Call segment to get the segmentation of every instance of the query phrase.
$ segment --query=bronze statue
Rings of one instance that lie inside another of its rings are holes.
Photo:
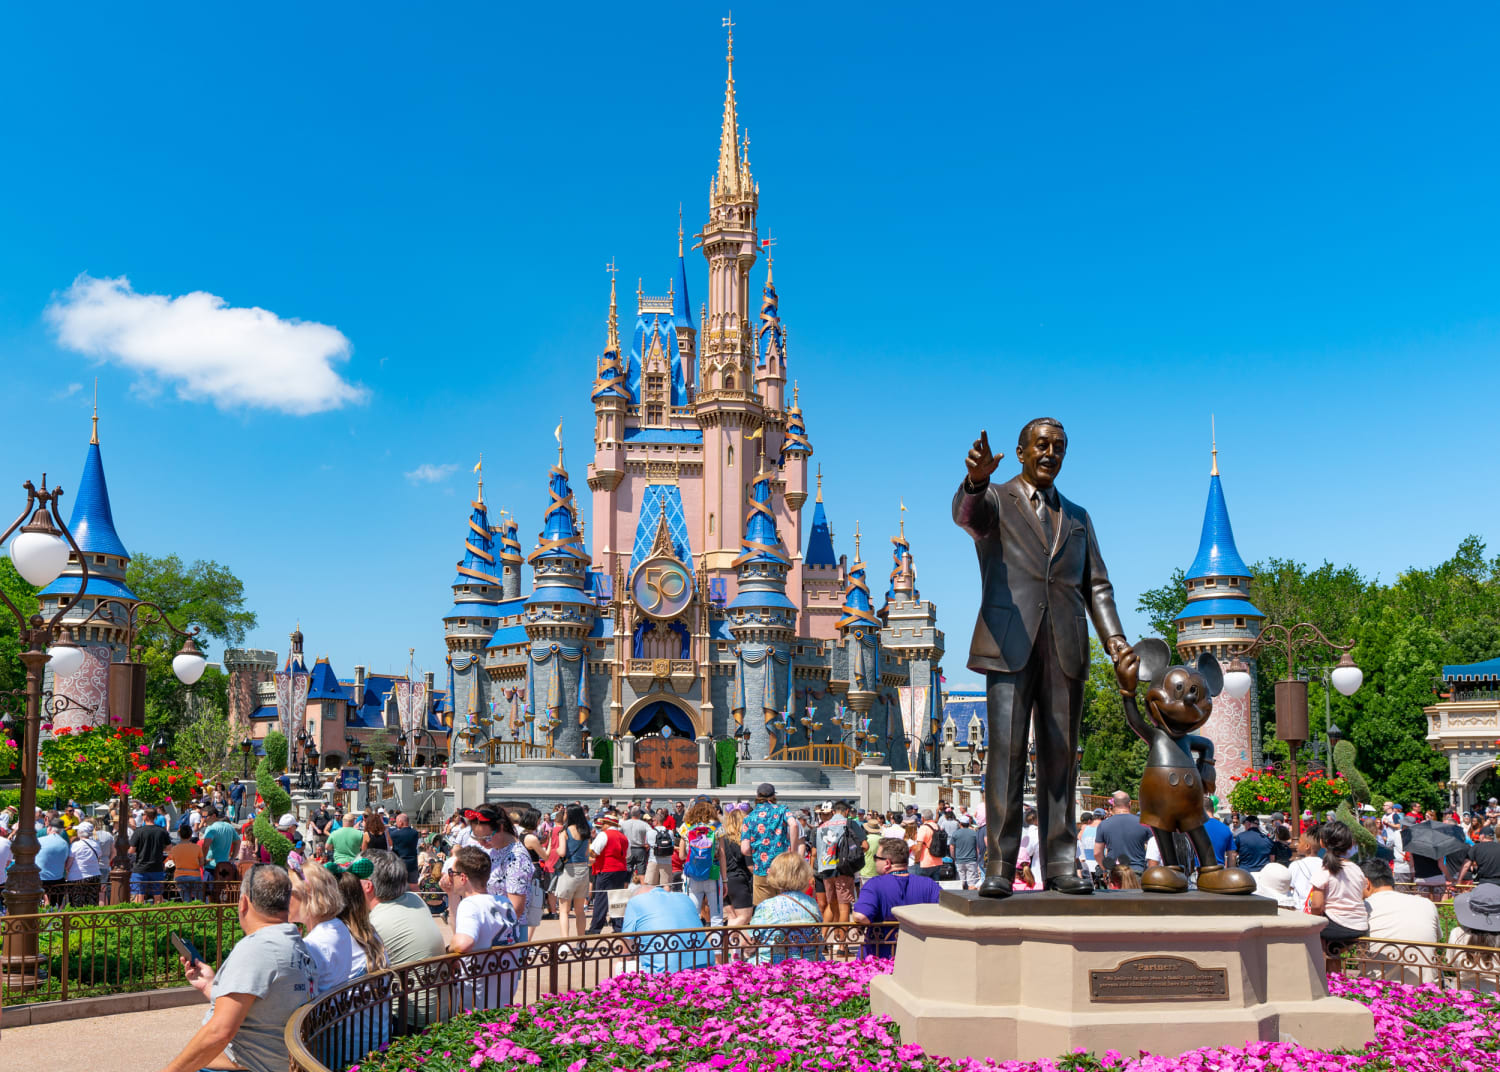
[[[1027,422],[1018,438],[1017,452],[1023,473],[998,487],[989,483],[1002,455],[993,456],[984,430],[967,455],[967,474],[953,500],[953,520],[974,538],[980,566],[981,603],[970,646],[968,668],[985,673],[989,735],[986,792],[989,862],[979,892],[988,898],[1011,895],[1022,829],[1023,789],[1030,732],[1035,734],[1037,806],[1041,838],[1039,866],[1046,888],[1072,894],[1091,894],[1092,882],[1076,875],[1076,821],[1074,817],[1076,754],[1089,661],[1088,616],[1115,662],[1130,651],[1116,613],[1112,590],[1087,511],[1059,495],[1053,485],[1067,450],[1067,436],[1059,421],[1044,417]]]
[[[1147,892],[1174,893],[1188,890],[1185,862],[1179,858],[1172,834],[1180,831],[1189,838],[1200,862],[1197,883],[1200,890],[1224,894],[1254,893],[1255,878],[1243,870],[1220,865],[1204,827],[1206,799],[1215,789],[1212,741],[1192,732],[1209,720],[1213,697],[1221,690],[1223,678],[1217,659],[1210,653],[1201,653],[1194,666],[1172,665],[1166,642],[1153,638],[1141,640],[1115,665],[1128,724],[1151,748],[1139,791],[1141,821],[1153,830],[1163,862],[1145,870],[1140,883]],[[1136,696],[1138,676],[1151,683],[1145,696],[1149,722],[1139,712]]]

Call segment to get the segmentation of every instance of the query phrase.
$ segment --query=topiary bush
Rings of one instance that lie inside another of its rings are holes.
[[[256,786],[263,802],[262,810],[255,816],[253,830],[257,843],[265,847],[275,863],[284,866],[292,847],[291,841],[276,829],[276,819],[291,810],[291,797],[276,780],[276,774],[285,769],[289,746],[284,735],[272,729],[266,736],[264,745],[265,755],[256,766],[255,773]]]
[[[1346,779],[1357,803],[1372,803],[1373,795],[1369,782],[1357,768],[1357,749],[1351,741],[1341,740],[1335,744],[1333,751],[1333,760],[1335,771]]]

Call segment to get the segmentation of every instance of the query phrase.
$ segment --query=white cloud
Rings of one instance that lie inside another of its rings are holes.
[[[175,384],[179,397],[192,400],[207,399],[223,410],[241,407],[268,409],[302,416],[365,401],[369,390],[344,379],[333,366],[350,358],[351,343],[338,329],[325,324],[282,318],[263,308],[234,308],[217,296],[200,291],[176,297],[135,293],[127,277],[100,279],[82,274],[47,306],[44,315],[63,347],[111,361],[149,377]]]
[[[80,383],[74,382],[68,384],[65,388],[54,395],[55,399],[65,399],[71,397],[81,391],[84,386]]]
[[[423,463],[415,469],[404,474],[407,480],[413,484],[426,483],[437,483],[442,481],[458,470],[458,464],[441,464]]]

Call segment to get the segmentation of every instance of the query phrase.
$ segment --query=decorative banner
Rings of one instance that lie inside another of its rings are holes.
[[[910,702],[913,756],[918,759],[922,756],[926,742],[933,734],[934,727],[929,727],[929,717],[931,713],[931,699],[933,691],[930,685],[910,686],[911,696]],[[914,759],[913,769],[921,769]]]
[[[305,713],[310,684],[310,676],[307,672],[285,669],[274,672],[274,678],[277,701],[277,719],[279,731],[287,738],[289,748],[293,745],[298,734],[305,725]]]
[[[413,748],[416,741],[414,730],[425,729],[425,718],[427,693],[425,681],[415,682],[408,679],[400,679],[393,684],[400,731],[405,734]]]
[[[86,644],[80,646],[84,654],[84,661],[74,674],[66,676],[54,675],[52,685],[53,696],[69,698],[71,705],[56,718],[53,730],[64,728],[71,730],[105,724],[108,719],[108,683],[112,652],[106,644]]]

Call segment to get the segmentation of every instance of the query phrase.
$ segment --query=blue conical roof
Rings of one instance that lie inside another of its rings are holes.
[[[482,499],[476,499],[471,504],[472,509],[464,542],[464,557],[458,564],[454,585],[471,585],[476,583],[494,585],[500,585],[495,557],[495,544],[492,531],[488,522],[486,506]]]
[[[830,527],[821,497],[816,502],[804,561],[807,566],[836,567],[837,561],[833,547]]]
[[[1238,577],[1247,578],[1251,576],[1236,547],[1219,475],[1215,473],[1211,476],[1209,493],[1198,551],[1186,575],[1190,581],[1208,577]]]
[[[835,627],[842,628],[863,624],[879,628],[880,622],[872,612],[872,603],[866,579],[866,567],[859,557],[856,537],[856,560],[850,567],[842,606],[843,616],[835,622]]]
[[[910,554],[910,546],[903,533],[890,539],[893,545],[892,558],[892,567],[889,577],[888,589],[885,598],[886,603],[890,603],[895,597],[895,582],[903,567],[903,556]]]
[[[779,299],[769,269],[764,286],[759,327],[757,333],[757,365],[764,368],[770,358],[785,362],[785,334],[779,315]]]
[[[691,316],[684,256],[679,251],[679,261],[674,292],[673,311],[674,324],[679,327],[694,328]]]
[[[766,468],[762,459],[761,468],[754,485],[742,540],[742,554],[733,562],[736,566],[753,562],[772,562],[788,564],[788,559],[781,549],[781,540],[770,506],[771,495],[770,482],[772,472]]]
[[[118,556],[128,558],[128,553],[115,530],[99,444],[93,441],[89,446],[84,469],[69,526],[81,550],[91,553]]]
[[[587,561],[589,557],[583,546],[574,515],[574,502],[566,471],[560,463],[550,468],[549,477],[550,502],[544,514],[542,529],[538,538],[538,544],[529,557],[531,561],[546,557],[565,556]]]

